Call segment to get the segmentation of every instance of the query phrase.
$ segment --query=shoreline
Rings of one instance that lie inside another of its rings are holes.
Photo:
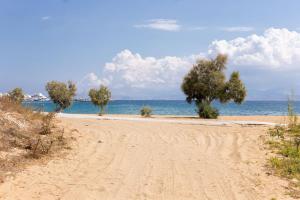
[[[197,117],[196,107],[192,104],[188,104],[187,102],[178,100],[170,101],[149,100],[149,101],[136,100],[134,101],[117,100],[109,103],[106,108],[107,113],[115,115],[140,115],[140,110],[143,106],[147,106],[151,107],[154,115],[161,115],[192,116]],[[250,116],[254,115],[265,116],[278,116],[287,115],[287,103],[283,101],[247,101],[242,104],[238,106],[232,103],[224,104],[217,103],[213,103],[214,107],[219,110],[221,116]],[[99,108],[95,106],[90,102],[74,102],[71,107],[65,110],[64,113],[75,114],[96,114],[99,112]],[[24,103],[26,106],[42,110],[46,112],[50,112],[53,111],[54,105],[51,101],[46,102],[28,102]],[[300,102],[295,102],[295,112],[300,114]]]
[[[217,119],[202,119],[195,116],[189,116],[185,115],[181,116],[171,115],[154,115],[148,118],[142,117],[139,115],[131,115],[109,114],[101,116],[94,114],[77,114],[59,113],[57,117],[66,118],[89,119],[106,120],[129,121],[152,122],[160,122],[171,123],[188,124],[211,125],[216,125],[220,126],[225,125],[235,125],[233,124],[242,125],[269,125],[267,126],[286,125],[286,116],[221,116]]]

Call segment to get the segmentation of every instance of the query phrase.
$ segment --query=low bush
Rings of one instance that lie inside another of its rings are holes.
[[[200,118],[209,119],[216,119],[219,115],[219,113],[217,109],[213,108],[210,104],[206,103],[200,103],[198,104],[197,105],[198,109],[197,111]]]
[[[140,112],[141,116],[146,117],[150,117],[152,113],[152,109],[150,107],[146,106],[145,106],[141,108]]]

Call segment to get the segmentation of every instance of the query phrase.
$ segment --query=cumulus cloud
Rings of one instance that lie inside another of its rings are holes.
[[[234,27],[224,27],[219,29],[227,32],[247,32],[254,31],[254,27],[241,26],[238,26]]]
[[[171,19],[150,19],[152,20],[148,20],[146,24],[135,25],[134,27],[139,28],[146,28],[159,30],[166,31],[178,31],[182,28],[181,27],[178,23],[177,20]]]
[[[288,69],[293,67],[297,67],[300,63],[300,33],[283,28],[284,29],[268,28],[262,35],[258,35],[254,34],[247,37],[241,37],[231,40],[217,40],[212,42],[209,48],[208,55],[214,55],[218,53],[223,53],[228,55],[232,63],[239,66],[245,66],[260,67],[276,69]]]
[[[86,75],[81,79],[81,80],[76,83],[79,96],[85,96],[88,90],[92,88],[96,88],[100,86],[101,85],[107,85],[109,84],[109,80],[105,78],[101,78],[99,77],[94,73],[90,73]]]
[[[183,98],[180,88],[183,76],[188,72],[197,59],[202,58],[212,58],[218,53],[223,53],[229,55],[229,70],[238,69],[241,73],[243,79],[249,91],[250,98],[253,97],[257,99],[258,89],[263,87],[265,91],[270,90],[268,94],[273,94],[274,88],[279,88],[276,94],[280,94],[285,95],[285,92],[290,90],[294,84],[298,79],[300,60],[300,33],[283,29],[270,28],[260,35],[253,34],[246,37],[241,37],[230,40],[217,40],[212,42],[209,46],[208,51],[204,53],[200,53],[184,57],[172,56],[167,56],[159,58],[153,57],[146,57],[126,49],[118,53],[111,61],[106,63],[97,77],[94,73],[87,74],[80,83],[87,88],[95,87],[101,84],[108,85],[112,90],[116,98],[120,98],[124,97],[141,99],[146,98],[169,98],[174,96],[174,100],[179,97]],[[286,70],[285,76],[277,72],[279,69]],[[263,72],[257,72],[258,69],[264,69]],[[276,76],[276,83],[273,81]]]
[[[105,77],[105,80],[97,76],[93,73],[86,75],[80,83],[80,85],[84,85],[84,88],[91,88],[101,84],[108,85],[111,89],[117,93],[129,94],[131,92],[137,92],[140,90],[150,90],[153,92],[165,91],[170,92],[175,89],[178,90],[178,85],[182,80],[183,77],[198,58],[203,57],[202,55],[193,55],[186,57],[167,56],[162,58],[148,57],[144,57],[137,53],[134,53],[127,49],[125,49],[116,55],[111,62],[107,62],[104,67],[101,77]]]
[[[105,64],[105,73],[110,77],[110,81],[117,81],[123,84],[133,87],[146,87],[149,85],[164,84],[173,85],[177,83],[179,79],[181,79],[183,74],[191,67],[191,65],[195,60],[197,56],[182,57],[168,56],[160,58],[150,57],[143,57],[137,53],[133,53],[129,50],[126,49],[117,54],[112,60],[113,61]]]

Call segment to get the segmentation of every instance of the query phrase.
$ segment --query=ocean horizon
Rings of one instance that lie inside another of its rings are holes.
[[[106,108],[106,114],[126,114],[139,115],[141,107],[146,106],[150,106],[153,111],[153,115],[186,115],[197,116],[195,104],[189,104],[183,100],[112,100]],[[239,105],[232,102],[226,104],[222,104],[218,102],[213,102],[213,106],[219,109],[220,115],[227,116],[236,116],[263,115],[270,115],[278,116],[287,114],[288,101],[246,101]],[[70,107],[63,111],[64,113],[79,114],[95,114],[99,112],[99,108],[95,106],[89,101],[81,102],[83,101],[74,101]],[[24,105],[46,112],[54,111],[55,105],[50,101],[34,101],[32,102],[24,102]],[[293,101],[294,111],[298,114],[300,114],[300,101]]]

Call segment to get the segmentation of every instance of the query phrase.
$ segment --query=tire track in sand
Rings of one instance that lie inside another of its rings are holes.
[[[114,199],[120,200],[127,199],[138,200],[142,199],[183,200],[187,199],[191,200],[196,199],[206,200],[213,199],[227,200],[242,199],[250,200],[259,199],[269,199],[273,197],[280,199],[287,199],[281,186],[278,178],[266,175],[262,169],[265,162],[265,152],[261,151],[256,141],[267,128],[261,127],[242,127],[237,125],[229,126],[213,126],[178,124],[172,124],[156,122],[116,121],[107,121],[91,119],[63,119],[64,124],[79,130],[78,134],[74,133],[78,143],[66,158],[50,161],[47,165],[33,166],[17,175],[15,179],[9,180],[0,186],[0,193],[3,199],[101,199],[109,200]]]

